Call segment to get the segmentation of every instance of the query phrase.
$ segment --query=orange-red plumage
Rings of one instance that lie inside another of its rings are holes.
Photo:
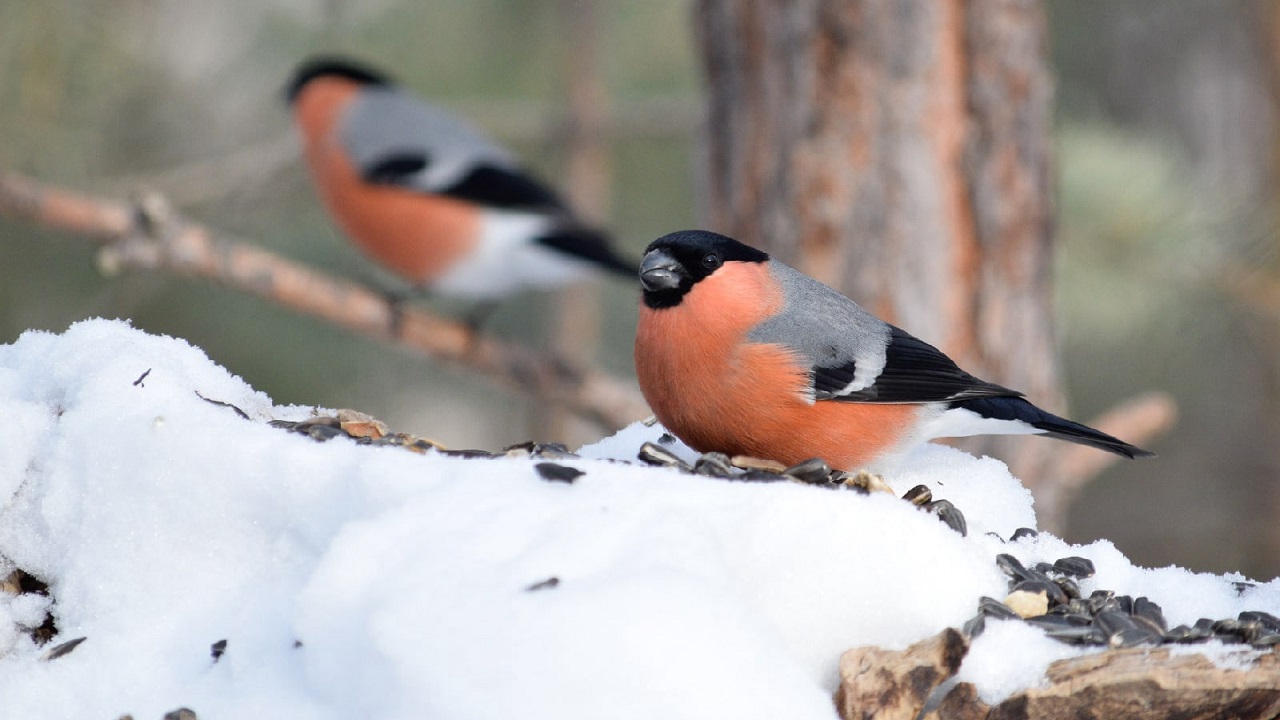
[[[870,405],[809,401],[809,368],[791,351],[779,345],[750,342],[747,331],[782,309],[783,296],[764,264],[731,263],[695,285],[684,298],[677,312],[640,307],[635,354],[636,371],[648,402],[661,424],[695,450],[761,457],[792,464],[820,456],[835,468],[857,469],[903,443],[922,410],[914,405]]]
[[[356,97],[361,86],[351,80],[338,77],[324,77],[313,80],[301,89],[295,101],[294,112],[303,136],[305,154],[321,198],[339,226],[366,254],[389,270],[417,285],[430,284],[472,250],[480,236],[481,213],[473,204],[447,197],[425,194],[397,186],[371,183],[362,178],[342,145],[338,130],[341,113]]]

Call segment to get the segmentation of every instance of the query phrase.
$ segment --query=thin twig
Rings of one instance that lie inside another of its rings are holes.
[[[383,295],[358,284],[333,277],[184,220],[170,210],[160,195],[145,196],[135,205],[91,196],[47,185],[13,174],[0,174],[0,213],[87,237],[102,246],[98,266],[108,274],[134,269],[168,272],[181,276],[203,278],[324,319],[343,328],[479,373],[506,386],[564,406],[608,428],[618,428],[649,413],[636,388],[593,369],[581,367],[564,358],[474,333],[463,325],[415,308],[403,309],[399,334],[393,334],[393,309]]]

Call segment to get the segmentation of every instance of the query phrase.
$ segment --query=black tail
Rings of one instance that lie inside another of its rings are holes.
[[[639,263],[625,258],[616,252],[608,235],[602,231],[583,227],[562,227],[554,229],[547,234],[537,238],[537,242],[567,255],[593,263],[608,271],[634,279],[638,279]]]
[[[986,397],[956,402],[951,406],[969,410],[985,417],[1001,420],[1018,421],[1032,426],[1042,431],[1044,435],[1100,449],[1130,458],[1153,457],[1154,453],[1137,447],[1105,433],[1044,411],[1020,397]]]

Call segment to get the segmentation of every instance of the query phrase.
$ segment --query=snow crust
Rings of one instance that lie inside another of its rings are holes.
[[[902,648],[973,616],[979,595],[1005,596],[1005,581],[993,558],[1008,551],[1028,564],[1075,554],[1093,559],[1099,573],[1081,589],[1107,588],[1160,602],[1171,625],[1253,609],[1280,613],[1280,585],[1275,580],[1239,595],[1228,577],[1135,567],[1106,541],[1075,547],[1047,534],[1009,544],[999,540],[1035,523],[1030,496],[1001,463],[933,445],[919,447],[886,480],[899,494],[921,482],[965,512],[968,538],[897,498],[784,484],[729,482],[629,464],[640,444],[664,432],[639,423],[582,450],[583,459],[563,461],[586,472],[572,484],[542,480],[528,459],[465,460],[334,440],[323,444],[267,425],[267,420],[307,418],[311,408],[280,407],[180,339],[148,335],[119,321],[92,320],[57,335],[30,331],[0,350],[0,577],[16,566],[49,583],[50,597],[0,594],[0,694],[8,717],[157,717],[182,705],[207,718],[831,718],[840,652],[863,644]],[[1041,681],[1046,663],[1076,652],[1016,623],[989,622],[960,672],[989,702]],[[84,636],[87,640],[66,656],[48,662],[24,631],[51,609],[60,635],[50,644]],[[209,646],[225,638],[226,651],[215,663]],[[202,397],[238,406],[251,419]],[[554,576],[555,587],[530,588]]]

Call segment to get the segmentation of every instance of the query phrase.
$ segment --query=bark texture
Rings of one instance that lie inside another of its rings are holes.
[[[1225,718],[1269,720],[1280,717],[1280,655],[1272,650],[1242,650],[1229,662],[1214,662],[1204,655],[1158,648],[1115,649],[1057,661],[1048,666],[1044,685],[1023,690],[991,707],[982,701],[971,683],[947,684],[960,668],[969,645],[956,630],[949,629],[902,651],[890,651],[872,647],[849,650],[840,660],[841,683],[834,701],[844,720],[936,718],[940,720],[1072,720],[1115,718],[1162,720]]]
[[[881,317],[934,344],[975,375],[1024,391],[1037,404],[1055,412],[1064,409],[1050,284],[1053,247],[1050,125],[1053,85],[1047,64],[1046,14],[1039,0],[700,0],[696,14],[709,93],[706,133],[708,214],[712,228],[758,246],[846,293]],[[985,438],[969,448],[1002,456],[1032,489],[1051,480],[1052,442]]]

